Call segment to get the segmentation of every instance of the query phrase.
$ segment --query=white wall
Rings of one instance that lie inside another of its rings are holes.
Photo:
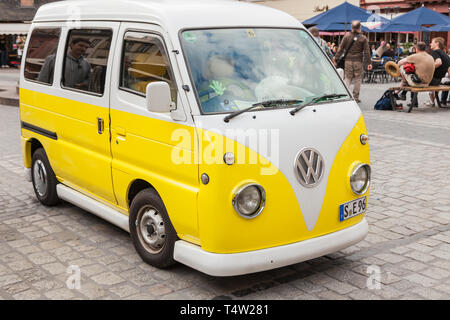
[[[293,16],[301,21],[308,19],[319,14],[324,11],[314,12],[314,8],[317,6],[321,8],[328,4],[329,9],[333,8],[345,2],[342,0],[268,0],[266,1],[251,1],[251,2],[272,7],[278,9],[287,13]],[[359,0],[347,0],[347,2],[359,7]]]

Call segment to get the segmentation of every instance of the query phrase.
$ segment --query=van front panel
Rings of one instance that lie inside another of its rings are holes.
[[[197,129],[203,137],[201,149],[205,160],[200,163],[200,174],[207,173],[211,181],[206,185],[201,185],[199,196],[199,225],[203,250],[220,253],[230,253],[256,250],[296,242],[330,233],[350,226],[361,221],[362,215],[340,222],[339,217],[339,206],[349,201],[368,195],[369,189],[364,195],[357,195],[350,189],[350,174],[355,165],[361,163],[370,164],[368,145],[362,145],[359,141],[361,134],[367,134],[363,119],[355,104],[350,102],[318,106],[304,110],[294,118],[287,110],[279,111],[275,116],[273,111],[248,113],[230,121],[229,125],[223,122],[222,116],[217,120],[206,121],[204,116],[200,122],[205,127],[219,128],[214,131]],[[310,146],[319,151],[324,159],[324,175],[319,185],[313,188],[305,188],[297,179],[294,171],[295,158],[299,151]],[[251,183],[257,183],[265,189],[266,197],[265,207],[257,217],[252,219],[245,219],[235,211],[232,204],[233,196],[239,188]],[[266,142],[251,143],[247,135],[242,135],[238,142],[225,128],[239,127],[241,123],[247,123],[247,133],[266,131],[268,137],[274,131],[275,149],[265,151],[260,146]],[[220,150],[222,157],[227,152],[233,152],[236,158],[235,164],[227,165],[222,161],[207,161],[213,149]],[[245,163],[239,162],[239,158],[245,159]],[[267,124],[270,118],[270,123],[267,127],[261,124]],[[332,121],[338,122],[331,126]]]

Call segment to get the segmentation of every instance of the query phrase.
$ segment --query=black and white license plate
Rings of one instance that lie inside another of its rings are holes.
[[[367,206],[367,202],[366,197],[362,197],[362,198],[357,199],[340,205],[339,210],[339,219],[341,222],[363,213],[366,211]]]

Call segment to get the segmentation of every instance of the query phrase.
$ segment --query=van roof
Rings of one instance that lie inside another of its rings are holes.
[[[178,30],[189,28],[253,26],[268,27],[301,27],[300,22],[293,17],[281,11],[264,6],[236,1],[213,0],[97,0],[73,0],[51,3],[40,7],[35,16],[34,22],[90,20],[113,21],[145,22],[156,23]]]

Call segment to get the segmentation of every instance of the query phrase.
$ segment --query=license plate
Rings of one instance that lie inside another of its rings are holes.
[[[367,207],[366,202],[366,197],[362,197],[362,198],[357,199],[340,205],[339,212],[339,218],[341,222],[348,219],[363,213],[365,212]]]

